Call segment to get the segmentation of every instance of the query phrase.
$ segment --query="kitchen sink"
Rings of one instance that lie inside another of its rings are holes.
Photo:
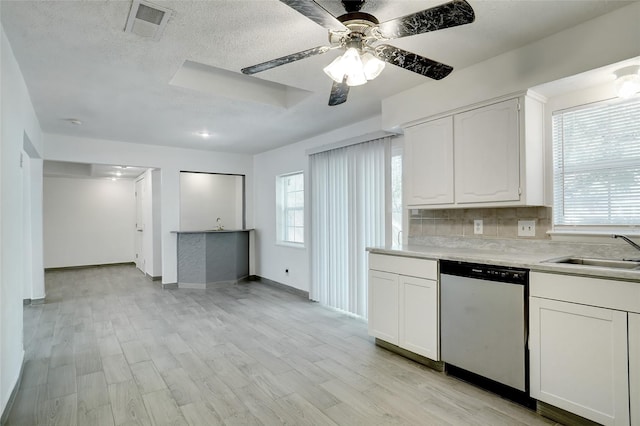
[[[574,257],[562,257],[564,258],[551,259],[544,262],[548,263],[567,264],[595,267],[632,270],[635,269],[640,269],[640,261],[609,259],[575,257]]]

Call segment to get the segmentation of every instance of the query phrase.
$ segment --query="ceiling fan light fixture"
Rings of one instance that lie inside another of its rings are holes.
[[[372,80],[376,78],[384,70],[385,66],[385,62],[379,59],[369,52],[365,52],[361,57],[363,65],[364,73],[367,80]]]
[[[614,85],[618,97],[625,99],[633,96],[640,91],[640,66],[636,65],[632,66],[628,66],[616,71],[615,74],[616,79]]]
[[[344,54],[336,59],[330,64],[324,68],[324,72],[333,80],[341,84],[345,76],[347,86],[356,86],[365,84],[368,80],[365,71],[364,65],[357,48],[348,48]]]
[[[338,83],[342,83],[343,78],[345,74],[345,69],[342,63],[342,56],[339,56],[333,60],[330,64],[323,69],[326,75],[330,77],[333,80]]]

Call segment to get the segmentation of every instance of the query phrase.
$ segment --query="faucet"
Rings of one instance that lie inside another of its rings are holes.
[[[614,233],[611,237],[615,239],[619,238],[622,239],[636,249],[640,251],[640,245],[637,244],[627,237],[623,235],[615,234]],[[640,261],[640,259],[624,259],[622,260],[636,261]]]

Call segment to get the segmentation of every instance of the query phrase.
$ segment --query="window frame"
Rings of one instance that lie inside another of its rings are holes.
[[[305,248],[305,200],[304,171],[296,171],[276,176],[276,244],[279,245],[300,248]],[[302,180],[300,189],[287,192],[286,183],[289,178],[299,176]],[[298,206],[289,206],[287,202],[289,193],[302,193],[302,204]],[[295,233],[295,229],[301,229],[302,241],[297,241],[288,239],[288,231],[293,227]],[[294,218],[294,224],[289,223],[290,212],[299,212],[298,216],[302,218],[302,225],[297,225]]]
[[[551,172],[553,203],[553,216],[552,220],[553,226],[552,234],[561,234],[609,235],[617,232],[632,235],[640,233],[640,223],[570,223],[560,220],[566,217],[563,212],[566,201],[564,179],[558,177],[558,173],[564,173],[564,162],[559,168],[557,156],[558,152],[555,124],[556,116],[587,109],[598,108],[605,108],[632,103],[637,103],[640,108],[640,95],[629,99],[611,99],[597,100],[556,110],[551,113],[551,143],[552,157]],[[574,173],[587,170],[591,167],[587,163],[574,166]],[[624,166],[611,169],[617,171],[624,170]],[[562,179],[562,188],[558,188],[558,179]],[[604,160],[597,163],[601,166],[608,162]],[[635,166],[636,160],[625,163]],[[564,152],[564,139],[560,150]]]

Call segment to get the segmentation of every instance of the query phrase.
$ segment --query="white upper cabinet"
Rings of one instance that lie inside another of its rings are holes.
[[[518,99],[513,99],[454,115],[455,147],[455,199],[457,203],[519,201],[520,193],[519,134]]]
[[[526,95],[464,110],[442,118],[405,128],[405,169],[404,182],[406,189],[406,205],[412,208],[477,207],[544,205],[543,103],[534,97]]]
[[[406,204],[411,205],[434,204],[450,204],[454,202],[453,185],[454,181],[453,166],[453,117],[449,116],[405,129],[404,164],[404,181],[406,197]]]

